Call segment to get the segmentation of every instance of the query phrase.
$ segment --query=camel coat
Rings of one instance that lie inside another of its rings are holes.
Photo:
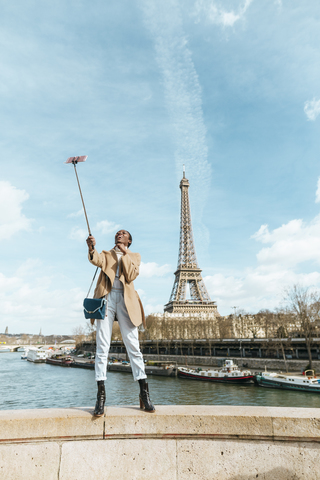
[[[122,283],[124,288],[124,301],[131,321],[133,325],[138,326],[143,323],[145,327],[145,318],[142,304],[137,292],[135,291],[133,282],[139,274],[139,266],[141,261],[141,257],[139,253],[134,253],[127,249],[127,253],[122,255],[119,270],[119,279]],[[112,286],[114,282],[118,264],[117,255],[114,248],[108,251],[104,250],[99,254],[95,249],[93,253],[89,253],[89,261],[94,265],[102,269],[101,270],[94,293],[94,298],[101,298],[111,291]]]

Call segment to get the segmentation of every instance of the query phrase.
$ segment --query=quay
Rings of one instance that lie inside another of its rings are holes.
[[[207,339],[185,340],[181,339],[171,340],[140,340],[141,351],[145,355],[170,355],[191,357],[195,356],[200,357],[234,357],[248,360],[252,358],[271,359],[279,359],[283,358],[281,343],[287,360],[308,360],[308,354],[304,338],[223,338]],[[320,338],[317,337],[312,339],[311,350],[313,360],[320,360]],[[122,341],[111,341],[110,353],[125,353],[125,347]]]
[[[93,407],[58,409],[0,411],[0,478],[7,480],[33,479],[42,480],[115,480],[186,480],[191,478],[195,480],[252,480],[258,478],[266,480],[290,480],[303,478],[314,480],[319,479],[320,443],[320,409],[237,406],[157,406],[156,414],[148,414],[139,410],[138,406],[107,407],[103,418],[92,417]]]
[[[289,372],[302,372],[309,363],[304,338],[264,339],[219,339],[187,340],[140,340],[140,346],[145,360],[149,362],[166,362],[183,366],[187,365],[191,366],[222,367],[226,358],[232,359],[241,368],[246,368],[258,371],[266,369],[270,370],[285,371],[287,365]],[[109,356],[126,361],[127,357],[125,347],[122,341],[112,340],[110,349]],[[313,368],[320,373],[320,338],[314,338],[312,344]],[[84,342],[78,348],[83,353],[95,353],[95,344],[90,342]],[[283,344],[286,359],[285,363],[279,341]]]
[[[264,339],[258,338],[241,338],[239,339],[217,339],[183,340],[140,340],[141,350],[146,361],[157,361],[170,362],[180,365],[189,365],[221,367],[226,358],[230,358],[242,368],[247,368],[260,371],[266,369],[283,370],[287,367],[290,372],[300,372],[304,370],[309,362],[304,338],[285,338],[281,339],[269,338]],[[311,347],[313,362],[313,367],[318,373],[320,370],[320,338],[314,338]],[[111,341],[110,356],[125,359],[126,355],[125,347],[122,341]],[[93,348],[88,342],[85,347],[89,350]],[[281,344],[282,343],[286,361],[284,361]]]

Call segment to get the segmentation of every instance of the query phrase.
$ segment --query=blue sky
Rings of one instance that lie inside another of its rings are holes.
[[[129,0],[49,2],[18,0],[12,3],[1,1],[0,32],[0,118],[1,122],[0,235],[1,246],[0,289],[1,306],[0,331],[39,333],[71,333],[74,328],[83,323],[82,303],[95,269],[87,260],[86,227],[73,168],[63,163],[71,155],[88,155],[87,162],[77,167],[92,230],[99,250],[112,248],[115,230],[127,228],[133,235],[132,249],[142,254],[141,274],[136,284],[148,313],[161,311],[170,296],[178,257],[180,196],[179,183],[184,163],[190,184],[190,197],[197,257],[211,298],[216,301],[220,314],[230,314],[234,305],[251,313],[279,305],[284,287],[299,283],[311,287],[320,287],[320,181],[320,6],[318,1],[229,0]]]

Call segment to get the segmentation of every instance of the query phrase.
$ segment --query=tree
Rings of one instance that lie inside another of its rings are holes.
[[[276,335],[277,325],[277,317],[275,313],[267,309],[262,309],[254,316],[257,323],[261,329],[264,333],[264,337],[266,338],[270,338],[275,336]]]
[[[285,365],[286,371],[288,374],[288,366],[284,347],[283,342],[285,338],[286,342],[286,346],[291,345],[290,338],[288,343],[289,332],[292,328],[295,322],[295,316],[289,311],[287,307],[283,309],[278,309],[274,314],[274,337],[279,339],[273,346],[277,348],[280,347]]]
[[[234,313],[227,318],[231,318],[232,328],[232,337],[244,338],[245,334],[244,315],[245,317],[246,313],[243,309],[239,309],[238,307],[233,307],[234,309]]]
[[[227,317],[217,317],[217,322],[219,334],[219,337],[223,339],[226,338],[233,338],[233,317],[234,316],[230,315]]]
[[[315,329],[319,320],[320,310],[320,293],[307,287],[304,287],[296,283],[293,287],[286,290],[285,295],[286,311],[292,315],[292,320],[294,323],[296,328],[305,340],[308,354],[310,370],[312,368],[312,362],[311,343]]]
[[[247,337],[249,337],[249,333],[251,333],[252,338],[257,338],[262,335],[261,334],[262,329],[260,324],[256,320],[255,316],[250,315],[246,315],[244,318],[246,326]]]
[[[75,342],[76,340],[76,345],[80,344],[85,340],[86,336],[84,327],[81,325],[78,326],[73,328],[73,335]]]
[[[113,323],[112,331],[112,335],[111,340],[113,341],[117,341],[122,340],[121,332],[120,329],[118,321]]]
[[[92,343],[96,341],[96,323],[95,323],[92,325],[90,320],[87,320],[86,325],[86,326],[85,330],[88,336]]]

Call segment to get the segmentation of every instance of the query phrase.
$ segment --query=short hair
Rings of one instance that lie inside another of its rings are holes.
[[[127,232],[129,236],[130,243],[129,246],[133,245],[132,244],[132,236],[128,230]]]

